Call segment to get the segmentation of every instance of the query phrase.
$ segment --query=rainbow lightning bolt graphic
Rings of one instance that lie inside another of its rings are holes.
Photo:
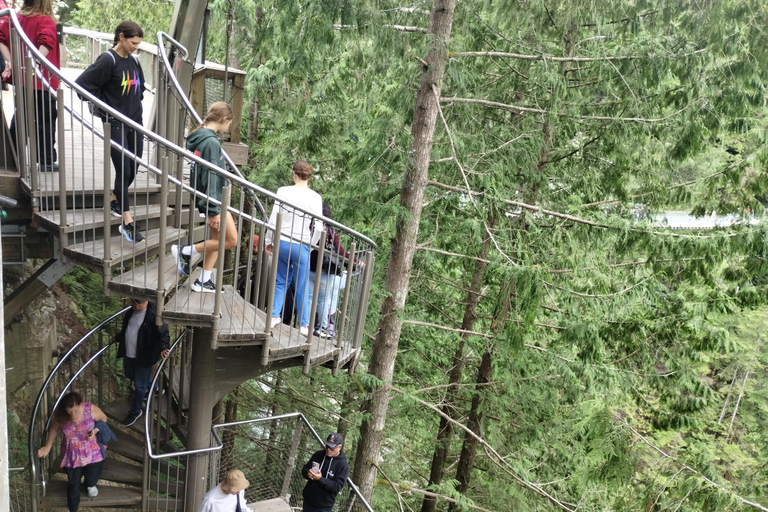
[[[138,93],[140,85],[140,80],[138,77],[136,72],[134,70],[133,75],[133,79],[129,78],[131,73],[127,72],[123,72],[123,78],[121,84],[123,88],[122,94],[124,95],[131,92],[131,87],[134,86],[134,93]]]

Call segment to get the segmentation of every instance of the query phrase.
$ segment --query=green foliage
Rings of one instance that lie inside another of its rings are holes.
[[[87,323],[86,327],[91,328],[109,316],[120,310],[123,306],[122,301],[117,296],[104,296],[102,277],[80,266],[76,266],[61,278],[61,283],[75,302],[80,305],[85,315]]]
[[[158,31],[169,31],[174,3],[164,0],[143,0],[139,2],[130,2],[123,0],[78,0],[75,8],[68,15],[68,24],[79,27],[109,33],[114,33],[115,28],[121,21],[130,20],[136,22],[141,26],[144,32],[144,39],[148,42],[155,44],[155,36]]]

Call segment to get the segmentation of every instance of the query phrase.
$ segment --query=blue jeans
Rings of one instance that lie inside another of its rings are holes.
[[[123,361],[124,373],[125,377],[133,381],[134,385],[134,394],[130,410],[130,414],[140,414],[145,397],[151,381],[151,367],[140,367],[136,365],[136,359],[132,358],[124,357]]]
[[[280,240],[276,280],[272,316],[276,318],[281,316],[286,288],[287,284],[295,279],[296,287],[296,307],[300,320],[300,327],[305,327],[309,325],[309,317],[311,306],[311,297],[307,293],[307,284],[310,250],[308,245],[303,245],[298,243]]]
[[[321,327],[328,330],[329,316],[336,312],[337,308],[340,291],[345,287],[346,283],[347,273],[343,271],[342,275],[333,275],[326,272],[321,272],[317,306],[317,314],[321,320]],[[313,270],[309,274],[309,279],[313,286],[315,282],[316,274]]]

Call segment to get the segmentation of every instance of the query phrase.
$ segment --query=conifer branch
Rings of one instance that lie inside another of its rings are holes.
[[[485,263],[491,263],[491,261],[486,259],[481,258],[474,256],[472,256],[456,253],[446,251],[422,246],[416,246],[416,250],[420,250],[425,251],[439,253],[447,256],[456,257],[478,261]]]
[[[624,289],[617,292],[606,294],[588,294],[574,291],[554,284],[541,278],[541,280],[544,284],[565,292],[584,298],[607,298],[621,295],[639,286],[653,277],[653,274],[644,279]]]
[[[618,56],[596,57],[561,57],[549,55],[529,55],[513,53],[493,51],[465,51],[463,52],[449,52],[447,57],[493,57],[520,60],[541,61],[546,61],[562,63],[567,62],[593,62],[633,60],[640,59],[643,57],[631,56]]]
[[[403,320],[403,325],[408,324],[420,326],[429,327],[460,333],[467,333],[465,334],[480,336],[486,338],[493,339],[497,337],[495,335],[457,328],[453,328],[437,324],[413,320]],[[549,324],[537,323],[533,323],[534,326],[558,330],[567,330],[563,327]],[[507,319],[505,321],[517,324],[522,324],[523,320],[511,320]],[[525,345],[529,348],[533,348],[538,349],[539,347]]]
[[[445,118],[440,103],[440,95],[437,90],[436,86],[433,83],[431,86],[441,120],[448,136],[453,159],[456,163],[461,173],[465,183],[466,188],[469,193],[469,197],[474,207],[479,211],[479,207],[472,196],[470,187],[463,167],[458,159],[452,135]],[[515,266],[518,264],[504,252],[500,247],[487,223],[483,221],[484,228],[498,252],[510,263]]]
[[[447,496],[424,490],[416,488],[408,484],[402,483],[394,484],[406,491],[427,496],[445,500],[446,501],[454,503],[458,503],[458,500]],[[483,512],[495,512],[475,505],[466,504],[465,502],[464,506],[476,510]],[[386,482],[391,485],[393,485],[388,481]],[[374,466],[376,465],[372,463]]]
[[[416,32],[425,34],[429,34],[429,30],[425,28],[417,26],[390,25],[382,25],[386,28],[390,28],[397,31],[408,32]]]
[[[511,111],[520,114],[528,113],[546,115],[551,112],[543,109],[524,107],[473,98],[462,98],[454,97],[448,98],[444,97],[439,100],[445,103],[458,103],[477,104],[488,107]],[[676,116],[690,108],[691,104],[684,107],[666,116],[659,118],[626,117],[594,116],[579,115],[573,116],[564,112],[556,112],[557,117],[574,117],[584,120],[610,121],[629,122],[645,124],[646,123],[657,123],[662,122]]]
[[[379,471],[389,484],[397,496],[400,512],[404,512],[402,497],[397,489],[397,487],[381,468],[375,461],[371,461],[371,464]]]
[[[409,394],[391,385],[390,390],[403,396],[407,396],[411,399],[436,413],[449,422],[464,430],[467,434],[475,439],[489,451],[499,463],[506,467],[506,472],[523,487],[540,495],[567,512],[575,512],[574,510],[540,487],[526,481],[516,473],[513,467],[482,437],[478,435],[465,425],[455,420],[433,405],[427,402]]]
[[[748,500],[738,495],[726,487],[713,481],[700,472],[684,463],[680,462],[677,458],[669,454],[648,440],[630,425],[625,419],[615,415],[614,417],[620,420],[622,424],[644,443],[664,457],[670,459],[686,470],[697,476],[710,485],[724,491],[738,500],[743,503],[764,512],[768,512],[768,508],[764,507],[757,503]]]

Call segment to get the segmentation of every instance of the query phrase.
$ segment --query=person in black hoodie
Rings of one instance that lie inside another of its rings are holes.
[[[192,291],[214,293],[216,289],[213,279],[213,269],[219,253],[219,234],[222,223],[226,226],[225,237],[225,249],[233,249],[237,244],[237,230],[231,213],[225,211],[223,218],[220,205],[208,201],[208,197],[221,201],[223,187],[229,183],[226,177],[205,167],[193,163],[190,174],[190,182],[195,189],[206,196],[195,195],[195,203],[199,212],[207,216],[210,233],[209,239],[199,243],[183,247],[172,245],[171,250],[176,260],[179,271],[189,276],[192,257],[200,253],[204,254],[203,270],[191,287]],[[211,105],[201,126],[187,137],[187,148],[197,156],[226,171],[223,151],[218,136],[230,129],[234,116],[231,108],[226,102],[216,102]]]
[[[117,334],[118,348],[117,358],[123,358],[124,375],[134,383],[134,394],[130,410],[122,425],[132,425],[141,415],[143,402],[150,384],[152,367],[161,358],[167,358],[170,346],[170,335],[167,325],[155,326],[156,312],[156,307],[154,303],[136,299],[131,299],[131,309],[125,314],[121,331]]]
[[[331,512],[338,494],[344,486],[349,474],[349,466],[345,455],[342,451],[343,439],[339,433],[331,433],[325,443],[325,449],[314,453],[302,469],[302,474],[308,481],[303,491],[303,512]]]
[[[143,72],[137,58],[132,55],[139,47],[143,37],[143,31],[139,25],[132,21],[124,21],[116,27],[113,48],[103,53],[76,79],[76,83],[111,107],[140,125],[143,123],[143,94],[146,89]],[[134,223],[130,210],[129,189],[135,178],[137,162],[125,152],[134,153],[137,159],[143,156],[143,135],[97,108],[91,111],[104,121],[111,123],[111,139],[119,144],[123,149],[111,148],[111,159],[116,171],[116,177],[110,204],[110,212],[113,217],[122,217],[123,221],[119,230],[130,243],[142,242],[144,237]]]

